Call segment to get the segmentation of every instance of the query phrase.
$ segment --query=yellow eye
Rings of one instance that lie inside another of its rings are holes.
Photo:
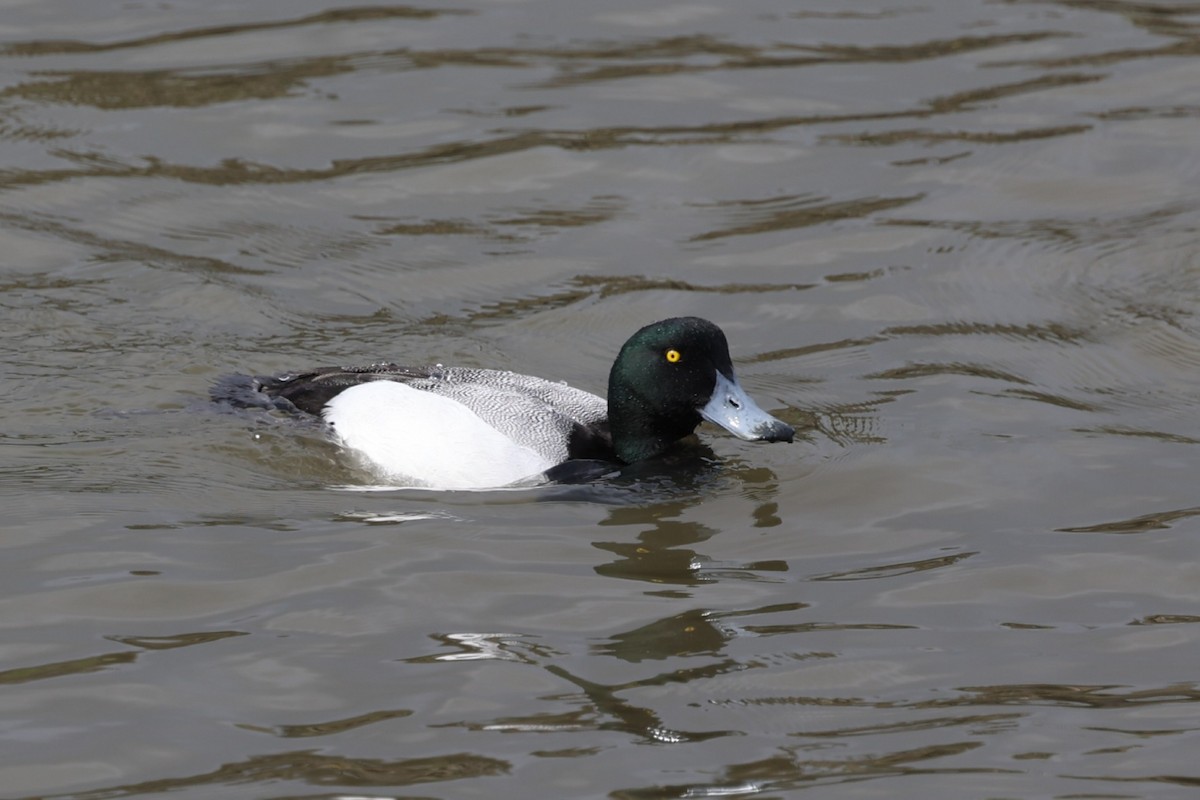
[[[668,349],[665,354],[666,360],[671,363],[678,363],[681,359],[681,353],[675,349]]]

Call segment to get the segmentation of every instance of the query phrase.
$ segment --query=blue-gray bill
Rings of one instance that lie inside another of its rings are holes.
[[[702,417],[744,440],[761,440],[771,442],[783,441],[792,443],[795,433],[794,428],[764,411],[749,396],[736,380],[730,380],[718,372],[715,386],[710,401],[698,411]]]

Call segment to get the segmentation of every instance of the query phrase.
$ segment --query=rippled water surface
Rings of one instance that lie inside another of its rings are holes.
[[[0,795],[11,798],[782,798],[1190,798],[1200,784],[1200,570],[1195,465],[1200,425],[1200,4],[1112,2],[474,0],[424,6],[269,0],[247,3],[8,0],[0,17],[0,347],[5,420],[0,438]],[[317,431],[276,416],[214,409],[206,393],[218,375],[381,360],[487,366],[545,375],[600,394],[615,350],[642,323],[684,313],[712,318],[727,330],[740,379],[763,406],[804,431],[794,445],[747,444],[706,426],[713,465],[678,475],[581,487],[466,493],[362,490],[368,479]]]

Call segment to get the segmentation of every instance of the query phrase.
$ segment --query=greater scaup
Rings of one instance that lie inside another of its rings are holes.
[[[447,489],[502,487],[581,458],[618,465],[634,463],[657,457],[707,419],[745,440],[793,441],[794,428],[764,412],[744,391],[735,377],[724,332],[713,323],[693,316],[663,320],[641,328],[623,345],[610,370],[607,400],[560,383],[506,371],[448,367],[410,367],[384,363],[361,367],[329,367],[271,377],[234,376],[213,389],[214,398],[239,405],[286,409],[322,418],[344,446],[357,453],[390,481]]]

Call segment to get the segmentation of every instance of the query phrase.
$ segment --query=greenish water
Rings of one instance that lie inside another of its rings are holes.
[[[0,359],[5,399],[0,467],[0,794],[13,798],[779,798],[1173,798],[1196,790],[1200,574],[1194,470],[1200,373],[1200,59],[1200,4],[1030,2],[633,4],[536,0],[415,6],[290,2],[145,4],[16,0],[0,16]],[[365,476],[315,429],[211,407],[206,392],[219,375],[387,360],[518,369],[600,393],[616,348],[642,323],[683,313],[708,317],[727,330],[740,380],[762,405],[803,432],[795,445],[750,445],[707,426],[700,434],[719,466],[674,480],[579,488],[463,493],[364,490]]]

